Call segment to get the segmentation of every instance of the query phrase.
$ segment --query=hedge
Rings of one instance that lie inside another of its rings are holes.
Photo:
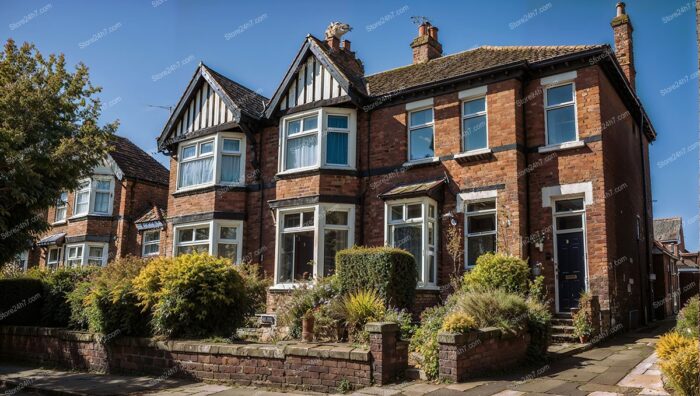
[[[372,289],[377,291],[387,304],[400,308],[408,308],[412,306],[415,298],[415,291],[418,279],[415,260],[411,254],[402,249],[387,247],[355,247],[336,252],[336,271],[341,289],[344,293],[364,289]]]
[[[0,279],[0,325],[29,325],[33,326],[40,325],[43,300],[43,285],[41,281],[37,279],[25,278],[16,278],[12,279]]]

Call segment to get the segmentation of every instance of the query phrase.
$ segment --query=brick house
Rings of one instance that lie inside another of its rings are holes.
[[[168,170],[127,138],[116,136],[109,154],[101,164],[95,167],[91,176],[82,180],[78,191],[63,192],[55,206],[48,208],[45,214],[52,227],[41,236],[32,249],[22,255],[27,258],[25,268],[37,265],[54,269],[59,266],[104,265],[114,258],[129,255],[139,256],[144,255],[143,238],[147,239],[146,255],[154,253],[153,240],[160,241],[160,228],[154,227],[143,229],[138,228],[137,220],[156,209],[165,208],[167,201]],[[157,236],[151,231],[158,230]]]
[[[681,217],[653,219],[655,246],[653,251],[654,275],[653,285],[655,294],[655,307],[658,312],[661,299],[665,301],[666,309],[665,316],[669,316],[678,312],[692,296],[698,295],[700,288],[700,265],[698,252],[688,252],[685,246],[685,241]],[[659,294],[663,291],[667,291],[663,294]]]
[[[438,302],[452,273],[471,269],[480,253],[496,250],[528,258],[535,272],[544,274],[553,311],[565,315],[576,305],[580,291],[589,290],[599,298],[606,323],[633,327],[650,318],[652,304],[649,286],[652,238],[648,146],[657,136],[635,92],[635,76],[631,22],[621,2],[612,23],[615,51],[608,45],[484,47],[444,56],[436,27],[424,22],[412,42],[413,64],[368,76],[348,41],[327,33],[325,41],[308,34],[272,98],[263,97],[200,63],[158,140],[160,150],[171,156],[166,255],[201,250],[239,260],[258,261],[275,280],[268,297],[270,311],[297,283],[334,273],[334,252],[353,245],[390,245],[402,247],[415,255],[420,280],[416,311]],[[446,250],[447,228],[459,227],[463,254],[456,263]]]

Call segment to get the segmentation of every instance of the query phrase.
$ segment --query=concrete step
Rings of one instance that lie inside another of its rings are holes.
[[[570,333],[555,333],[553,334],[552,334],[551,338],[553,342],[564,343],[578,343],[579,339],[572,334]]]
[[[554,334],[572,334],[575,330],[573,326],[561,325],[553,325],[552,328]]]
[[[571,319],[557,318],[553,318],[552,320],[552,324],[555,326],[573,326],[573,320]]]

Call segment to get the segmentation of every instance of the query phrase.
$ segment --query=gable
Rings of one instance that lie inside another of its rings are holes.
[[[212,87],[206,80],[198,89],[194,91],[188,102],[184,104],[182,111],[174,123],[174,131],[173,136],[178,137],[204,129],[230,122],[239,121],[234,116],[234,112],[225,104],[224,100]]]
[[[346,91],[340,83],[324,65],[314,56],[308,56],[300,65],[297,72],[291,80],[291,84],[279,101],[279,109],[284,110],[322,100],[337,98],[347,95]]]

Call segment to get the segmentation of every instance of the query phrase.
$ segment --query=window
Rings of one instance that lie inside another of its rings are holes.
[[[433,107],[425,109],[419,110],[409,112],[409,161],[421,160],[422,159],[434,157],[434,134]]]
[[[152,230],[150,231],[144,231],[143,236],[142,242],[143,248],[142,255],[145,256],[159,255],[160,234],[161,234],[160,230]]]
[[[113,190],[112,177],[98,176],[81,182],[78,189],[75,193],[74,217],[90,214],[101,215],[109,215],[112,211],[112,202]],[[58,214],[58,205],[57,207],[57,216]]]
[[[55,217],[54,221],[59,222],[65,220],[67,212],[68,195],[67,192],[62,192],[60,195],[55,207]]]
[[[89,265],[102,266],[105,262],[106,254],[106,250],[104,245],[86,245],[87,253],[87,264]]]
[[[575,231],[583,231],[583,225],[584,203],[582,198],[576,198],[574,199],[569,199],[557,200],[554,205],[555,229],[557,232],[562,231],[568,232]]]
[[[496,239],[497,235],[497,225],[496,200],[487,200],[485,201],[474,201],[466,203],[465,218],[465,259],[466,267],[469,268],[474,266],[478,257],[488,252],[495,252],[497,249]]]
[[[46,260],[47,265],[50,269],[54,269],[58,267],[58,265],[60,262],[62,249],[58,247],[52,247],[48,249],[47,258],[47,262]]]
[[[216,220],[211,222],[198,224],[177,226],[175,229],[176,238],[174,247],[175,255],[192,253],[193,252],[201,252],[216,256],[229,258],[235,263],[241,261],[242,241],[242,222],[238,221],[232,221]]]
[[[237,133],[220,133],[212,137],[208,137],[198,140],[181,143],[179,151],[180,155],[178,161],[178,190],[186,190],[219,184],[228,185],[242,185],[246,182],[244,177],[245,167],[245,138],[243,134]]]
[[[546,88],[545,103],[545,120],[547,141],[547,145],[554,145],[578,140],[577,131],[575,102],[575,88],[574,83],[568,83],[563,85],[553,86]]]
[[[78,267],[82,265],[83,257],[83,245],[76,245],[72,246],[67,246],[67,253],[66,262],[69,267]]]
[[[66,265],[70,267],[77,267],[87,265],[102,266],[106,264],[107,258],[107,244],[101,243],[87,243],[83,244],[69,245],[66,248]],[[49,252],[49,256],[51,256],[51,249]]]
[[[419,286],[434,286],[436,282],[436,247],[437,237],[436,204],[432,199],[426,198],[422,200],[397,201],[387,203],[388,220],[386,230],[386,240],[389,245],[406,250],[414,256],[419,277]]]
[[[74,215],[80,215],[87,214],[89,210],[90,194],[90,181],[84,181],[79,185],[79,189],[76,191],[75,198],[75,211]]]
[[[15,256],[14,264],[20,269],[26,272],[28,264],[29,252],[28,250],[24,250]]]
[[[462,102],[462,146],[464,152],[488,148],[487,125],[486,98],[482,97]]]
[[[282,121],[280,160],[279,170],[282,172],[309,169],[321,167],[336,168],[355,168],[355,110],[336,108],[324,108],[310,112],[291,115]]]
[[[277,214],[278,232],[278,251],[275,280],[277,284],[287,285],[303,281],[310,281],[317,277],[328,276],[335,273],[335,253],[352,245],[354,238],[354,206],[339,204],[320,204],[301,208],[280,209]]]
[[[105,214],[109,213],[110,200],[111,192],[111,181],[103,179],[98,179],[94,181],[95,185],[95,197],[94,212],[98,213]]]

